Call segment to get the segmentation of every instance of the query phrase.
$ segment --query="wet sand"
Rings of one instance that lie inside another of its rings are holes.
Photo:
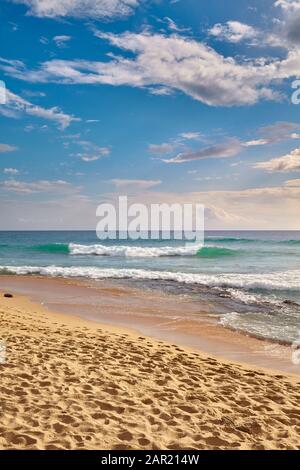
[[[115,326],[133,329],[145,335],[231,360],[246,363],[287,373],[300,374],[300,366],[292,363],[292,352],[290,347],[264,341],[233,331],[229,330],[218,324],[214,314],[215,310],[214,303],[194,301],[188,297],[137,288],[119,281],[89,281],[77,279],[68,279],[48,278],[33,276],[1,276],[0,288],[28,296],[33,300],[41,303],[47,308],[66,314],[77,315],[81,318]]]

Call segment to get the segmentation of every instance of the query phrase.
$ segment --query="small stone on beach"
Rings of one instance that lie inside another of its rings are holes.
[[[9,293],[4,293],[4,297],[9,298],[13,298],[13,295]]]

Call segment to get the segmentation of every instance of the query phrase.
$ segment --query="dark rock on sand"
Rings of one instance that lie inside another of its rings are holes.
[[[299,304],[295,301],[289,300],[285,300],[284,299],[283,304],[293,306],[298,306],[299,308]]]

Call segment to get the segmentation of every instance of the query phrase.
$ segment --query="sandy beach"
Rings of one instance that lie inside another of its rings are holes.
[[[18,450],[43,450],[54,459],[84,459],[85,467],[91,455],[99,465],[122,464],[204,464],[212,455],[220,466],[231,453],[199,452],[215,450],[300,450],[300,29],[300,0],[237,1],[187,0],[0,0],[2,49],[0,56],[0,451],[10,463],[11,455],[33,460],[45,454]],[[93,450],[97,452],[51,452],[47,450]],[[135,460],[126,460],[126,452],[113,453],[132,449]]]
[[[7,346],[5,363],[0,365],[1,382],[0,389],[1,414],[0,435],[0,449],[261,449],[300,449],[299,377],[230,361],[141,335],[133,330],[102,324],[53,311],[23,296],[16,295],[12,298],[4,298],[2,291],[0,299],[0,338]]]

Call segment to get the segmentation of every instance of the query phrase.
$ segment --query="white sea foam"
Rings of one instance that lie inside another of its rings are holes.
[[[295,313],[278,314],[269,315],[271,314],[260,312],[244,312],[242,313],[233,312],[222,315],[220,322],[224,327],[244,332],[256,337],[275,340],[279,342],[286,342],[291,343],[298,337],[299,327],[299,315]]]
[[[4,273],[21,274],[36,274],[55,277],[81,277],[93,279],[100,279],[113,278],[118,279],[127,278],[145,280],[158,280],[175,281],[187,284],[196,284],[214,287],[221,287],[236,288],[246,290],[254,288],[272,290],[300,290],[300,270],[258,274],[246,274],[238,273],[216,274],[188,273],[165,271],[158,271],[139,269],[125,269],[90,267],[71,267],[49,266],[44,267],[24,266],[0,266],[0,272]]]
[[[233,299],[235,299],[242,302],[246,304],[250,304],[268,302],[268,304],[279,305],[281,304],[281,299],[276,296],[272,295],[268,295],[267,299],[265,294],[263,295],[258,293],[248,292],[247,291],[235,288],[228,288],[227,291]]]
[[[159,247],[124,246],[107,246],[99,244],[89,245],[84,245],[71,243],[69,246],[70,255],[88,255],[109,256],[132,257],[145,257],[178,256],[191,256],[196,255],[197,252],[202,246],[192,244],[189,246],[169,247],[171,246]]]

